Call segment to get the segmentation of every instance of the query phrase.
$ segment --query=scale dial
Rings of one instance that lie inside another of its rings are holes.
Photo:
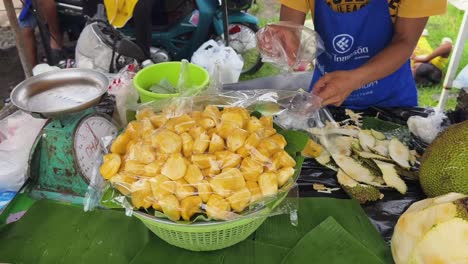
[[[75,130],[73,141],[73,149],[76,167],[85,180],[92,185],[98,184],[102,181],[101,177],[97,177],[98,173],[97,167],[100,162],[101,142],[106,138],[112,139],[116,137],[118,132],[118,128],[108,118],[103,115],[97,114],[92,114],[83,118],[78,124]]]

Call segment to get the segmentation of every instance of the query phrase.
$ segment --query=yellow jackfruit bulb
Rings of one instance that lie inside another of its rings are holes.
[[[180,218],[180,204],[178,199],[173,195],[167,195],[160,200],[159,199],[159,204],[161,207],[164,214],[170,219],[174,221],[178,221]]]
[[[190,218],[195,214],[201,212],[200,208],[202,204],[202,199],[198,196],[191,196],[184,198],[180,203],[181,214],[182,218],[186,221],[190,221]]]
[[[243,119],[248,120],[250,118],[250,114],[248,110],[244,108],[240,107],[227,107],[223,109],[222,113],[236,113],[240,114],[243,118]]]
[[[263,128],[263,126],[259,119],[257,117],[253,116],[251,116],[247,124],[247,130],[249,133],[253,133]]]
[[[213,153],[224,150],[225,148],[224,140],[218,135],[215,133],[213,133],[211,137],[211,141],[210,142],[208,151],[209,153]]]
[[[182,151],[184,156],[188,158],[189,157],[192,155],[193,147],[194,142],[191,136],[187,133],[182,133],[180,136],[182,140]]]
[[[144,169],[145,173],[142,175],[148,177],[153,177],[160,173],[161,169],[165,162],[164,160],[156,160],[149,164],[145,165]]]
[[[169,154],[174,153],[180,153],[182,148],[182,141],[181,137],[177,134],[169,130],[165,129],[159,131],[153,135],[152,142],[152,146],[160,150],[165,153]]]
[[[202,117],[202,112],[198,111],[193,111],[188,115],[191,115],[189,116],[197,122],[198,119],[199,121]]]
[[[125,133],[129,135],[129,137],[133,140],[139,140],[141,137],[142,125],[140,121],[138,121],[134,120],[129,123],[126,128]]]
[[[160,114],[161,115],[154,115],[150,117],[150,120],[152,124],[155,128],[159,128],[164,126],[167,121],[167,119],[164,115]]]
[[[311,139],[309,139],[306,146],[305,147],[302,152],[302,155],[306,157],[309,157],[314,158],[319,157],[323,150],[322,146]]]
[[[281,169],[277,172],[278,174],[278,186],[280,187],[284,185],[294,174],[295,172],[294,168],[290,167],[286,167]]]
[[[205,209],[208,216],[209,217],[214,219],[223,220],[227,220],[230,216],[230,210],[231,210],[229,202],[228,202],[222,197],[218,195],[214,194],[210,196],[210,197],[206,204],[206,209]]]
[[[120,155],[112,153],[104,155],[103,159],[103,163],[100,167],[100,172],[103,178],[107,180],[108,180],[115,176],[119,170],[121,165],[121,159]]]
[[[145,174],[145,164],[133,160],[129,160],[125,162],[125,164],[124,171],[128,173],[133,174],[139,176],[141,176]]]
[[[179,134],[185,132],[189,131],[190,129],[196,125],[196,123],[194,119],[187,115],[183,115],[174,119],[177,120],[174,126],[174,131]]]
[[[113,177],[110,180],[110,182],[114,188],[115,188],[121,193],[126,196],[129,196],[131,193],[131,186],[137,179],[136,177],[130,174],[122,172],[117,174]]]
[[[226,144],[227,148],[231,151],[234,152],[244,145],[245,141],[247,138],[249,134],[247,131],[239,128],[235,129],[234,129],[226,139]]]
[[[228,151],[220,151],[215,153],[216,159],[220,164],[222,169],[229,168],[234,168],[238,166],[241,162],[242,158],[239,154],[236,154],[232,152]]]
[[[147,208],[151,207],[153,202],[151,198],[152,197],[152,193],[151,186],[148,180],[144,179],[140,179],[132,184],[131,187],[131,199],[132,203],[135,208]]]
[[[278,145],[281,149],[284,149],[286,147],[287,143],[287,142],[283,135],[279,134],[275,134],[271,136],[268,139],[272,141]]]
[[[201,134],[205,133],[206,131],[203,127],[197,126],[193,127],[188,131],[188,132],[190,136],[194,139],[199,138]]]
[[[266,155],[262,153],[262,152],[255,148],[250,151],[251,157],[254,160],[258,162],[263,165],[271,162],[270,158]]]
[[[148,164],[156,160],[156,152],[152,146],[141,143],[138,144],[134,146],[136,147],[135,151],[135,160],[139,162],[144,164]]]
[[[155,115],[154,111],[150,108],[149,107],[145,107],[145,108],[138,110],[135,117],[137,121],[138,119],[139,121],[144,119],[148,119],[154,115]]]
[[[209,168],[214,164],[216,163],[216,159],[214,155],[212,154],[198,154],[196,155],[192,155],[191,158],[192,163],[196,165],[201,169],[205,169]]]
[[[240,155],[243,158],[245,158],[249,156],[250,154],[250,150],[246,150],[248,149],[244,146],[246,145],[243,146],[236,151],[236,153]]]
[[[215,119],[220,119],[221,115],[221,113],[217,106],[212,105],[207,105],[202,113],[202,116],[205,117],[209,116]]]
[[[149,179],[153,196],[158,200],[162,199],[165,196],[171,194],[175,194],[176,190],[176,182],[173,181],[163,175],[159,174],[153,178]]]
[[[127,146],[130,140],[130,136],[126,133],[122,133],[124,134],[120,134],[114,141],[111,146],[110,151],[117,154],[124,155],[126,152]]]
[[[230,196],[233,192],[245,187],[245,181],[242,174],[239,169],[233,168],[228,168],[223,170],[220,174],[210,180],[210,184],[215,193],[224,197]]]
[[[223,120],[217,125],[216,129],[216,133],[220,136],[225,139],[231,134],[233,130],[240,128],[238,124],[229,120]]]
[[[183,178],[185,175],[187,167],[186,161],[185,160],[180,153],[174,153],[169,157],[161,169],[161,174],[173,180],[177,180]]]
[[[190,185],[189,184],[188,182],[183,179],[180,179],[176,181],[176,190],[175,192],[177,199],[182,200],[185,198],[196,194],[196,191],[194,187]]]
[[[230,196],[226,200],[230,203],[231,208],[236,212],[241,212],[249,205],[251,198],[251,194],[249,190],[245,187],[235,192]]]
[[[260,175],[258,179],[258,183],[263,196],[269,196],[276,195],[278,191],[278,185],[277,176],[276,174],[271,172],[267,172]]]
[[[185,180],[189,183],[193,185],[198,183],[202,181],[203,179],[204,178],[202,173],[198,166],[194,165],[195,164],[191,164],[189,165],[188,165],[186,173],[184,177]]]
[[[254,202],[259,200],[262,199],[262,193],[258,184],[256,181],[247,181],[246,184],[247,189],[248,189],[251,194],[251,202]]]
[[[246,121],[244,118],[241,113],[233,112],[226,112],[224,110],[221,116],[221,121],[224,122],[230,122],[234,123],[237,127],[242,128],[243,128],[246,122]]]
[[[202,181],[196,184],[197,192],[200,197],[204,203],[206,203],[213,192],[209,182],[205,180]]]
[[[217,161],[214,161],[209,168],[204,169],[203,172],[202,172],[205,177],[213,177],[217,175],[221,172],[221,170],[220,166]]]
[[[266,156],[270,157],[271,156],[275,153],[280,150],[282,150],[279,145],[278,145],[270,138],[264,138],[262,140],[257,147],[257,151],[258,150]]]
[[[240,169],[246,181],[256,181],[258,180],[258,176],[263,173],[263,168],[262,164],[249,157],[248,157],[243,160],[241,164]]]
[[[208,135],[206,133],[202,133],[199,137],[195,139],[193,147],[193,153],[196,154],[203,154],[208,148],[210,143],[210,139]]]
[[[276,152],[273,157],[274,160],[277,160],[281,167],[294,167],[296,164],[296,162],[286,151],[282,150],[277,152]]]
[[[273,128],[273,120],[272,116],[262,116],[260,119],[260,121],[263,126],[263,127],[268,128]]]
[[[158,200],[153,200],[152,207],[154,210],[162,212],[160,211],[162,211],[162,207],[160,205]]]
[[[259,137],[257,133],[251,133],[247,138],[244,144],[244,145],[247,150],[251,150],[252,148],[256,148],[259,144],[261,142],[261,138]]]
[[[256,133],[262,138],[266,138],[271,136],[277,133],[277,131],[273,128],[263,128],[259,130]]]
[[[214,128],[216,126],[216,122],[213,119],[209,118],[201,118],[197,123],[197,124],[205,129]]]

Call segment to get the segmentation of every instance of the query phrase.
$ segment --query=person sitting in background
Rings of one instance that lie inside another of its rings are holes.
[[[425,86],[433,84],[438,84],[442,81],[443,71],[447,65],[450,54],[452,50],[452,40],[449,38],[443,38],[440,45],[436,49],[432,49],[426,37],[428,36],[427,30],[425,30],[420,38],[411,58],[411,63],[413,75],[417,84]]]
[[[52,61],[48,64],[57,65],[63,56],[62,48],[63,46],[62,34],[60,30],[56,5],[54,0],[42,0],[38,2],[38,10],[40,14],[39,18],[44,19],[47,25],[50,36],[49,44],[51,49],[52,57]],[[37,25],[38,14],[33,12],[32,0],[26,0],[19,16],[19,23],[21,30],[21,34],[25,42],[27,57],[32,67],[38,64],[36,39],[35,36],[35,29]]]

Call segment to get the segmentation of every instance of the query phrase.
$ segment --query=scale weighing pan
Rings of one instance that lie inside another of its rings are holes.
[[[102,96],[107,90],[109,83],[108,78],[103,74],[94,70],[73,68],[75,69],[64,69],[51,71],[34,76],[25,80],[16,86],[11,94],[11,101],[15,106],[24,111],[38,115],[44,118],[60,118],[65,115],[81,111],[98,104]]]

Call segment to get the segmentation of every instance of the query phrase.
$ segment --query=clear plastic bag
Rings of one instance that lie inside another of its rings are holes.
[[[282,21],[282,22],[271,23],[259,30],[256,34],[258,47],[264,62],[269,62],[286,71],[304,70],[309,65],[325,50],[323,42],[319,35],[313,30],[305,26]]]
[[[295,182],[299,174],[303,158],[300,154],[308,139],[307,134],[296,131],[283,129],[280,127],[297,128],[292,124],[285,125],[281,120],[274,122],[273,116],[295,111],[297,118],[301,113],[290,104],[296,102],[297,95],[304,96],[302,92],[261,90],[263,91],[229,92],[213,96],[180,97],[141,105],[137,110],[136,120],[129,123],[124,132],[114,140],[96,177],[102,177],[109,181],[105,190],[101,190],[101,203],[108,207],[125,208],[128,215],[138,208],[155,217],[164,217],[176,221],[192,222],[197,221],[226,220],[289,213],[293,215],[297,209],[294,199],[284,199],[289,195],[298,196],[295,190]],[[314,113],[302,113],[305,117],[314,118]],[[310,107],[316,111],[322,111],[317,107]],[[90,195],[90,200],[98,197]],[[96,204],[88,200],[88,204]]]

